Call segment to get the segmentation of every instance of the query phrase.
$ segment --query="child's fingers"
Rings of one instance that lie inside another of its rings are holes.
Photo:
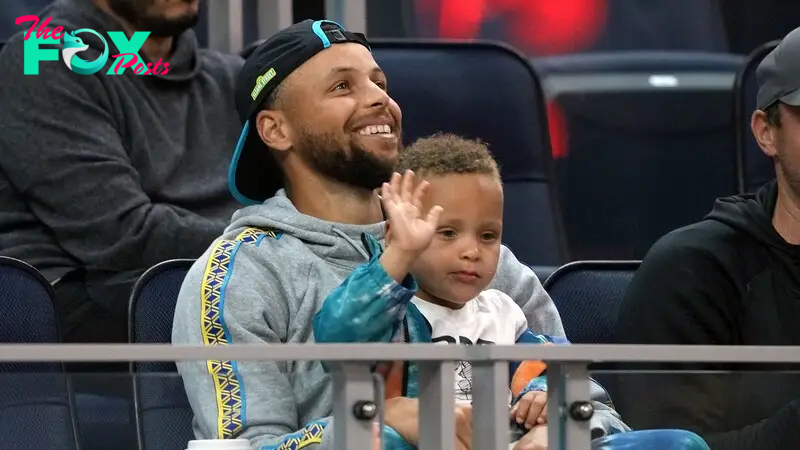
[[[400,189],[400,194],[401,200],[407,203],[412,203],[414,172],[408,169],[402,177],[402,185]]]
[[[529,409],[524,421],[524,425],[526,429],[531,429],[536,425],[537,419],[541,416],[542,412],[546,410],[547,394],[543,392],[535,392],[531,397]]]
[[[430,185],[429,181],[422,180],[424,181],[419,182],[414,190],[412,198],[413,203],[416,207],[421,208],[422,206],[422,199],[424,195],[428,189]]]
[[[381,187],[381,194],[380,194],[382,202],[387,202],[391,200],[391,194],[392,196],[391,187],[389,183],[383,183]]]
[[[437,206],[432,207],[427,216],[426,221],[429,224],[435,227],[438,223],[439,218],[443,210],[442,206],[435,205]]]
[[[523,424],[527,418],[529,410],[531,406],[532,395],[526,394],[517,402],[516,407],[516,415],[515,419],[518,424]]]
[[[394,172],[391,177],[389,183],[395,192],[399,191],[400,182],[402,178],[400,174],[398,172]]]

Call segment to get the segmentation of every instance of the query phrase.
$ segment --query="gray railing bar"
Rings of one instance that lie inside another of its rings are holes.
[[[334,430],[335,448],[344,449],[371,448],[374,422],[377,422],[379,412],[375,400],[374,380],[368,364],[336,363],[330,365],[330,372],[333,385],[334,405]]]
[[[562,370],[563,366],[559,364],[548,364],[546,375],[548,396],[547,401],[548,439],[548,444],[556,450],[562,450],[567,448],[560,445],[564,440],[566,432],[566,426],[562,426],[565,411],[565,387],[564,378]],[[559,443],[557,446],[549,443]],[[558,426],[551,426],[554,424]]]
[[[454,405],[454,382],[455,365],[452,361],[432,362],[427,361],[419,364],[419,423],[420,435],[419,450],[425,450],[452,449],[456,448],[454,442],[455,430]]]
[[[239,344],[224,346],[149,344],[0,344],[0,361],[16,361],[20,362],[43,361],[87,362],[217,360],[288,361],[314,360],[331,361],[393,361],[400,360],[433,361],[441,360],[494,361],[537,360],[568,362],[692,362],[735,363],[800,363],[800,347],[782,346],[665,346],[643,345],[587,345],[581,344],[558,346],[524,345],[510,346],[492,345],[476,346],[413,344],[294,344],[269,345]]]
[[[581,418],[580,413],[586,411],[581,407],[579,411],[571,412],[569,407],[581,405],[589,405],[590,393],[590,382],[589,375],[586,365],[573,363],[561,365],[560,371],[562,376],[560,385],[562,394],[561,415],[564,430],[562,434],[563,439],[559,441],[563,448],[573,450],[590,450],[591,432],[589,418]]]
[[[507,449],[509,442],[509,417],[508,396],[509,366],[507,362],[489,361],[472,362],[473,390],[473,420],[472,424],[473,442],[473,449]]]

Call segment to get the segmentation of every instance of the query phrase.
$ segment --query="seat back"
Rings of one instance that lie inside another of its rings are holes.
[[[0,363],[0,448],[20,450],[38,450],[42,449],[75,450],[77,433],[69,387],[63,364],[57,363]],[[0,343],[59,343],[61,339],[55,305],[55,296],[52,286],[35,268],[17,259],[0,256]]]
[[[574,260],[620,260],[641,259],[656,240],[669,231],[699,220],[709,211],[716,198],[736,193],[736,161],[732,136],[733,81],[744,59],[738,55],[702,53],[634,52],[614,54],[590,54],[538,59],[534,62],[545,75],[545,86],[552,103],[553,123],[562,123],[565,130],[553,129],[553,142],[564,143],[563,148],[557,148],[556,173],[571,255]]]
[[[616,342],[614,332],[619,309],[628,286],[640,264],[640,261],[575,261],[561,267],[548,277],[543,286],[550,295],[561,317],[567,337],[574,343],[599,344],[608,344]]]
[[[137,430],[141,450],[183,450],[189,440],[193,439],[192,421],[193,415],[182,381],[173,362],[135,362],[130,365],[134,376],[134,396]],[[186,259],[163,261],[144,273],[134,287],[130,302],[129,323],[129,342],[134,343],[170,343],[176,303],[185,276],[194,261]]]
[[[757,107],[757,98],[758,88],[756,76],[757,67],[763,59],[779,44],[781,40],[776,40],[765,43],[750,54],[736,77],[734,90],[735,96],[734,103],[735,141],[737,160],[737,173],[739,192],[744,193],[754,192],[760,187],[775,177],[774,165],[772,159],[763,154],[752,133],[750,125],[751,116]]]
[[[618,313],[626,291],[641,261],[577,261],[566,264],[555,271],[542,285],[550,295],[561,317],[567,338],[574,344],[610,344],[616,341],[615,332]],[[612,400],[619,397],[617,376],[609,373],[601,373],[593,376],[608,392]],[[615,364],[591,364],[590,370],[614,370]]]
[[[405,144],[437,132],[448,132],[471,138],[479,138],[486,142],[501,167],[505,193],[505,214],[503,240],[523,262],[533,265],[559,265],[567,260],[559,209],[552,181],[551,157],[543,95],[539,79],[532,67],[521,55],[510,48],[499,44],[479,42],[470,43],[462,42],[378,40],[371,42],[374,57],[387,75],[390,94],[402,108],[404,140]]]

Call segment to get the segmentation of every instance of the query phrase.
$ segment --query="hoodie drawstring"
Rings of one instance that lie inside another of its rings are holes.
[[[333,228],[333,232],[341,237],[353,246],[356,250],[359,253],[368,261],[371,259],[367,252],[352,239],[345,233],[340,230]]]

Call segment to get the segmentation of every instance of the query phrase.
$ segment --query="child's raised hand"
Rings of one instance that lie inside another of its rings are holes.
[[[429,186],[428,181],[423,181],[414,188],[414,173],[409,170],[403,176],[395,172],[388,183],[384,183],[381,190],[382,203],[385,211],[388,216],[391,233],[391,241],[388,246],[406,253],[415,258],[428,247],[435,233],[442,208],[438,206],[433,206],[427,214],[423,215],[422,198]]]
[[[543,424],[547,422],[547,393],[539,391],[532,391],[525,394],[511,409],[511,419],[515,421],[527,430],[531,430],[534,426]]]

